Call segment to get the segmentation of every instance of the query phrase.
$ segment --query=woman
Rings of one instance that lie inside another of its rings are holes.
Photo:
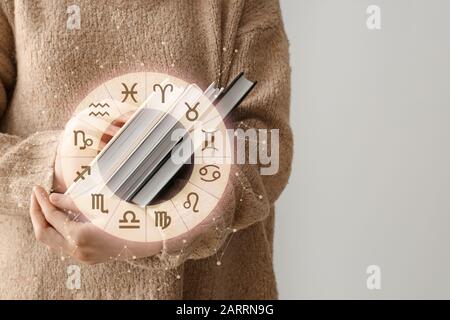
[[[287,182],[291,165],[292,140],[288,122],[289,113],[290,77],[287,40],[284,31],[278,2],[274,0],[212,0],[136,1],[116,0],[107,2],[79,0],[80,28],[67,28],[67,5],[63,2],[4,0],[0,3],[0,108],[1,114],[0,199],[0,298],[71,299],[270,299],[278,297],[272,264],[272,249],[274,216],[273,205]],[[232,117],[247,128],[280,128],[280,170],[273,176],[260,176],[257,166],[239,165],[240,182],[245,181],[245,189],[237,182],[224,211],[232,212],[232,228],[236,229],[218,266],[215,240],[211,238],[197,242],[190,255],[175,263],[159,253],[136,261],[142,267],[130,269],[129,263],[107,259],[100,246],[86,245],[85,255],[74,252],[60,252],[62,257],[71,255],[71,259],[61,259],[45,247],[58,251],[68,239],[56,229],[57,219],[64,214],[57,204],[58,195],[49,200],[48,191],[53,188],[61,192],[58,174],[58,144],[61,131],[80,98],[102,80],[111,78],[119,69],[127,72],[141,70],[164,72],[205,86],[215,80],[224,85],[241,70],[250,79],[258,81],[258,85]],[[66,288],[68,265],[81,265],[81,287],[78,291]]]

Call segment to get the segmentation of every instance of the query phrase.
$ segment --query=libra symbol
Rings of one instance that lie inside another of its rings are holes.
[[[122,229],[139,229],[140,227],[139,222],[140,224],[140,220],[136,218],[136,214],[132,211],[126,211],[123,215],[122,219],[119,220],[119,228]]]

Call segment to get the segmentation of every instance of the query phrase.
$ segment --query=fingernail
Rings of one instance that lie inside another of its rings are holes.
[[[36,196],[40,197],[41,198],[46,198],[47,193],[46,193],[45,189],[44,189],[40,186],[36,186],[35,188],[35,192]]]
[[[52,203],[58,203],[60,199],[58,195],[53,193],[53,194],[50,195],[49,198]]]

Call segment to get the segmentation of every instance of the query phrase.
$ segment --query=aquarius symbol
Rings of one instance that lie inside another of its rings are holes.
[[[164,86],[164,88],[159,84],[155,84],[153,87],[153,91],[156,92],[156,89],[159,88],[161,92],[161,102],[164,103],[165,103],[165,92],[167,88],[170,88],[170,92],[173,92],[173,86],[172,84],[168,84]]]
[[[122,229],[139,229],[140,227],[139,222],[140,224],[140,220],[136,218],[136,214],[132,211],[126,211],[123,215],[122,219],[119,220],[119,228]],[[131,219],[128,218],[132,217],[131,218]]]
[[[95,210],[99,210],[103,213],[108,213],[109,211],[109,210],[104,208],[104,195],[102,194],[91,194],[92,205],[92,209]]]
[[[198,102],[191,108],[189,104],[186,101],[185,104],[188,108],[189,109],[186,113],[186,117],[189,121],[193,121],[197,120],[197,119],[199,115],[197,110],[196,109],[200,103]]]
[[[107,103],[101,104],[103,103],[96,103],[98,104],[91,103],[88,108],[110,108],[109,104]],[[107,116],[111,115],[106,111],[102,112],[97,112],[91,111],[88,116]]]
[[[91,167],[89,166],[81,166],[82,171],[80,172],[78,171],[76,172],[77,176],[74,181],[75,182],[81,179],[84,180],[85,180],[85,174],[90,175],[91,173]]]
[[[90,108],[110,108],[109,104],[108,103],[100,104],[102,103],[98,103],[96,104],[92,103],[87,107]]]
[[[202,149],[203,152],[205,149],[209,149],[218,150],[215,146],[215,132],[217,132],[217,130],[213,131],[206,131],[202,129],[202,133],[203,131],[205,134],[205,141],[204,146]]]
[[[214,167],[216,170],[213,171],[210,179],[206,179],[202,177],[201,180],[208,182],[212,182],[215,181],[221,177],[221,174],[219,170],[219,167],[215,165],[206,165],[199,169],[199,171],[200,175],[205,176],[206,176],[209,174],[208,167]]]
[[[107,111],[103,112],[95,112],[91,111],[89,114],[89,116],[108,116],[110,115]]]
[[[199,209],[198,211],[197,206],[199,198],[198,194],[194,192],[190,192],[187,196],[187,200],[185,201],[183,205],[185,209],[189,209],[192,207],[193,212],[199,212]],[[191,196],[194,198],[194,204],[192,204],[191,199],[190,200]]]
[[[158,227],[162,227],[162,229],[163,229],[167,228],[170,224],[171,222],[171,218],[167,213],[166,211],[156,211],[154,212],[155,216],[155,226]]]
[[[90,138],[86,138],[86,135],[84,131],[80,130],[74,130],[74,146],[78,146],[78,135],[81,134],[82,140],[83,145],[78,147],[80,148],[78,149],[82,150],[86,149],[87,146],[92,146],[93,144],[93,140]]]
[[[124,88],[125,89],[121,92],[124,96],[122,102],[124,102],[129,98],[127,97],[131,97],[132,100],[137,103],[137,100],[134,95],[138,93],[135,89],[135,88],[137,85],[137,83],[134,83],[131,88],[132,89],[128,89],[128,88],[127,84],[123,83],[121,83]]]

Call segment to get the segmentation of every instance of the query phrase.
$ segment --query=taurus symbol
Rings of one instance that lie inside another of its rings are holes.
[[[192,108],[186,101],[185,104],[188,108],[189,109],[186,113],[186,117],[189,121],[193,121],[197,120],[197,119],[199,115],[197,110],[196,109],[199,105],[201,103],[197,102]]]
[[[199,198],[198,194],[194,192],[190,192],[187,196],[187,200],[185,201],[183,205],[185,209],[189,209],[192,207],[193,212],[199,212],[199,209],[198,211],[197,206]],[[194,199],[194,204],[192,204],[191,199],[191,195]]]
[[[124,89],[121,93],[125,96],[124,97],[122,101],[123,102],[124,102],[129,98],[127,97],[131,97],[132,100],[137,103],[137,100],[134,95],[138,93],[135,89],[135,88],[137,85],[137,83],[134,83],[131,88],[132,89],[128,89],[128,88],[127,84],[123,83],[122,82],[122,87],[123,85]]]
[[[140,220],[136,218],[136,214],[132,211],[126,211],[123,215],[122,219],[119,220],[119,228],[122,229],[138,229],[141,227],[139,226]],[[130,217],[131,215],[131,219],[129,219]],[[134,222],[134,226],[133,224]]]
[[[161,92],[161,102],[164,103],[165,103],[165,92],[167,88],[170,88],[170,92],[173,92],[173,86],[172,84],[168,84],[163,87],[159,84],[155,84],[153,87],[153,91],[156,92],[156,89],[159,88]]]

